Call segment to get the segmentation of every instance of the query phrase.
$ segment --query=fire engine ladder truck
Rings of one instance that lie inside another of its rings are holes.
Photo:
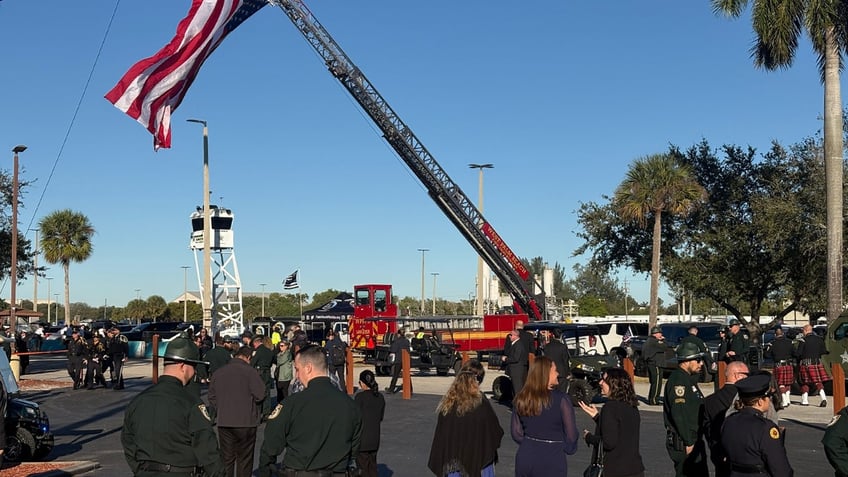
[[[279,6],[324,61],[332,75],[338,79],[379,128],[386,140],[428,190],[431,197],[494,272],[513,297],[515,308],[527,313],[530,319],[542,319],[542,314],[535,300],[525,287],[525,281],[530,278],[529,272],[459,187],[454,183],[412,131],[399,117],[386,101],[308,9],[301,0],[269,0],[273,4]]]

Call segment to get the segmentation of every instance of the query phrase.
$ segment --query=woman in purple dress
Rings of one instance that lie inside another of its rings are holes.
[[[511,432],[513,439],[520,445],[516,455],[515,476],[521,477],[567,476],[567,455],[575,454],[577,448],[578,432],[572,403],[567,395],[556,389],[558,382],[556,368],[548,357],[538,357],[530,368],[527,380],[523,388],[514,399]]]

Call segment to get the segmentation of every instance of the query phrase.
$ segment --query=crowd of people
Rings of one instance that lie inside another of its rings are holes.
[[[129,346],[127,338],[123,335],[117,327],[97,329],[88,340],[82,334],[80,328],[74,328],[70,330],[70,338],[67,344],[67,371],[73,382],[73,389],[94,389],[98,386],[109,387],[115,390],[124,389],[123,367],[129,356]],[[105,378],[107,371],[110,377],[108,384]]]
[[[205,333],[172,339],[162,357],[166,366],[159,382],[138,395],[127,408],[121,436],[127,461],[135,475],[204,471],[205,475],[250,476],[286,476],[377,475],[377,461],[386,402],[372,370],[358,374],[358,391],[352,399],[344,390],[344,362],[333,356],[335,345],[346,351],[344,342],[330,332],[323,347],[308,343],[300,329],[275,327],[268,336],[246,333],[238,339],[211,338]],[[592,448],[592,462],[607,477],[643,477],[647,471],[639,451],[641,422],[633,379],[620,367],[604,369],[599,383],[604,405],[573,401],[565,391],[569,377],[567,348],[550,332],[541,333],[535,359],[528,359],[535,339],[519,324],[506,339],[503,363],[515,382],[508,433],[517,444],[515,476],[569,475],[568,456],[577,453],[580,438]],[[777,423],[777,411],[784,407],[781,371],[770,374],[750,369],[740,353],[728,354],[724,387],[704,399],[697,380],[709,360],[697,339],[686,339],[676,349],[677,366],[658,394],[651,388],[646,400],[661,403],[666,431],[665,446],[677,476],[710,476],[710,461],[716,476],[766,475],[793,476],[784,445],[784,429]],[[504,429],[481,387],[486,370],[478,361],[465,362],[436,408],[436,425],[427,465],[438,477],[494,476]],[[824,441],[827,458],[835,466],[848,466],[848,410],[843,410],[828,429]],[[821,364],[804,355],[804,349],[815,349],[816,338],[809,337],[791,353],[806,366]],[[596,423],[593,430],[577,431],[575,404]],[[255,446],[261,423],[265,424],[258,464],[254,466]],[[816,374],[810,370],[801,373],[812,390]],[[201,385],[208,384],[208,406],[201,397]],[[780,357],[780,345],[773,350]],[[776,369],[783,361],[775,359]]]

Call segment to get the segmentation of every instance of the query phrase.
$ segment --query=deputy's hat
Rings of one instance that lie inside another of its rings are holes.
[[[650,334],[660,333],[662,332],[660,328],[657,326],[651,327]]]
[[[181,335],[171,340],[166,347],[165,354],[159,357],[164,359],[166,363],[173,362],[195,364],[202,364],[209,365],[209,362],[201,361],[198,348],[193,342],[183,335]]]
[[[743,398],[770,396],[771,375],[765,372],[764,372],[757,374],[751,375],[735,383],[739,396]]]
[[[703,354],[696,344],[692,342],[688,341],[679,345],[676,351],[676,357],[678,362],[682,362],[696,359],[703,358]]]
[[[737,319],[734,318],[729,321],[728,326],[730,326],[741,325],[740,321]]]

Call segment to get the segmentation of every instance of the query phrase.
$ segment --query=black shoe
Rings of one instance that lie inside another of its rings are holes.
[[[827,402],[828,401],[825,400],[821,401],[819,407],[825,408],[826,406],[827,408]]]
[[[124,386],[122,385],[117,385],[112,388],[115,390],[120,390],[124,389]]]

